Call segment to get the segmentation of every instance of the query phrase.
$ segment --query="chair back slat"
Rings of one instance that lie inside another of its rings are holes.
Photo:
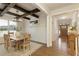
[[[10,38],[11,37],[7,34],[4,34],[4,42],[6,47],[9,47],[11,43]]]

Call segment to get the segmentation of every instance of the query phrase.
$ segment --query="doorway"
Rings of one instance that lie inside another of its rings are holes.
[[[78,34],[74,32],[77,32],[76,28],[77,30],[77,22],[78,18],[77,20],[78,12],[76,11],[70,11],[72,12],[61,13],[63,14],[54,15],[53,17],[56,23],[53,23],[57,25],[54,27],[54,28],[58,29],[54,31],[57,31],[54,33],[58,33],[57,36],[58,34],[58,38],[56,38],[55,42],[54,40],[55,44],[54,44],[57,48],[57,49],[61,50],[63,52],[67,53],[69,55],[76,55],[76,41],[75,43],[76,36],[75,35]],[[70,36],[70,35],[72,32],[72,36]],[[73,34],[74,34],[75,34],[74,37]],[[56,27],[57,27],[58,28],[56,28]],[[72,37],[74,38],[71,38]],[[71,40],[70,41],[70,39],[71,39]],[[73,41],[73,39],[74,39],[74,40]],[[73,43],[72,44],[72,42],[73,42]],[[69,46],[70,46],[70,47],[69,48]]]

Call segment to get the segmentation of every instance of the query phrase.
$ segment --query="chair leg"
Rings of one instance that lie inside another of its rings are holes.
[[[27,50],[26,49],[24,44],[23,47],[23,51]]]
[[[19,45],[17,41],[16,44],[15,50],[17,50],[19,47]]]
[[[29,56],[31,56],[31,47],[29,43],[29,49],[30,53]]]

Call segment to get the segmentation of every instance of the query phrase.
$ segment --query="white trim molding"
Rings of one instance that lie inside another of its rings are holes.
[[[52,32],[53,34],[52,29],[53,29],[52,26],[53,28],[52,23],[52,16],[49,16],[48,14],[47,19],[47,47],[51,47],[52,45]]]

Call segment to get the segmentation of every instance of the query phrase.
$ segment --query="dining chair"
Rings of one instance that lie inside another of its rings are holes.
[[[4,34],[4,47],[8,49],[12,47],[15,47],[15,41],[10,39],[10,35],[6,34]]]
[[[5,34],[4,35],[4,47],[8,49],[8,40],[7,36],[9,35]]]
[[[14,32],[8,32],[8,34],[14,34]]]
[[[19,44],[21,46],[19,47],[23,49],[24,52],[26,49],[27,48],[29,48],[30,51],[30,48],[31,36],[30,34],[24,34],[24,38],[22,42]]]
[[[8,32],[8,34],[10,37],[14,36],[14,32]]]

